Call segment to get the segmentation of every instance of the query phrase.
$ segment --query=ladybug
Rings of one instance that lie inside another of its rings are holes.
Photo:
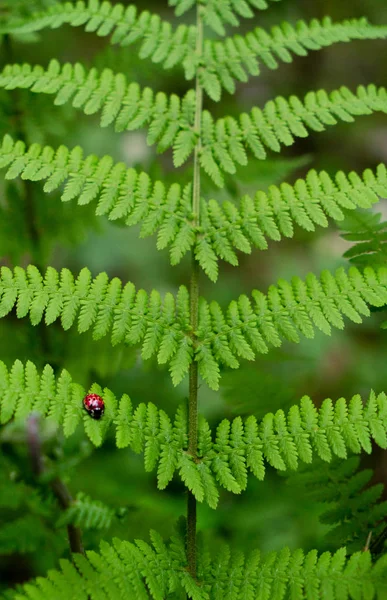
[[[83,400],[83,405],[89,416],[98,421],[103,416],[105,408],[104,400],[101,396],[92,393],[85,396]]]

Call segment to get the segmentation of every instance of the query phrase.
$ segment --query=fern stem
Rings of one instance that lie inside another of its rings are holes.
[[[32,467],[35,476],[39,477],[43,475],[45,470],[44,463],[44,458],[41,447],[41,442],[39,432],[39,418],[37,414],[32,414],[27,423],[27,436],[29,452],[31,457]],[[69,490],[63,481],[57,477],[50,482],[51,488],[56,498],[61,509],[66,510],[73,504],[73,499]],[[67,527],[69,546],[72,553],[76,553],[85,554],[82,538],[81,529],[69,523]]]
[[[203,90],[200,78],[200,65],[196,77],[196,97],[195,130],[198,136],[194,154],[193,196],[192,207],[194,218],[194,225],[198,227],[200,220],[201,173],[200,166],[201,142],[201,127],[203,103]],[[198,365],[195,359],[190,367],[189,378],[189,403],[188,426],[188,451],[195,461],[197,456],[198,426]],[[187,516],[187,554],[189,571],[192,577],[196,578],[196,541],[197,511],[196,500],[192,493],[188,491]],[[195,337],[198,326],[199,284],[199,264],[195,257],[194,251],[192,251],[192,262],[190,288],[190,304],[191,326],[194,337],[194,346],[196,341]],[[199,64],[203,53],[203,45],[204,39],[203,32],[202,5],[198,1],[197,8],[197,32],[196,53]]]

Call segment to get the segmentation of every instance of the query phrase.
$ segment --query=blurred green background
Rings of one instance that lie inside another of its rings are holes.
[[[154,239],[138,239],[138,228],[129,229],[94,218],[92,208],[60,203],[56,195],[43,196],[40,185],[29,186],[38,240],[34,241],[25,208],[25,189],[22,184],[6,185],[0,182],[0,264],[69,267],[75,274],[85,265],[96,275],[102,270],[149,290],[174,291],[189,279],[189,259],[171,269],[167,253],[156,252]],[[321,334],[296,346],[289,343],[235,372],[224,372],[220,392],[210,392],[204,384],[200,389],[200,410],[215,426],[225,417],[253,414],[261,418],[266,412],[289,407],[307,393],[316,401],[359,393],[367,395],[372,386],[376,391],[387,390],[386,364],[387,336],[380,328],[383,315],[376,313],[361,326],[348,325],[344,332],[335,331],[329,338]],[[68,480],[72,493],[82,491],[116,508],[127,507],[126,516],[115,520],[109,531],[85,531],[86,547],[96,548],[101,537],[146,538],[151,527],[168,537],[178,516],[185,514],[185,492],[177,480],[165,492],[156,491],[155,474],[145,474],[141,459],[128,450],[117,451],[110,438],[102,449],[92,450],[81,432],[66,442],[50,431],[45,431],[46,449],[54,467]],[[76,381],[87,386],[94,380],[120,394],[126,391],[135,403],[152,401],[172,415],[187,395],[187,384],[173,388],[168,373],[153,362],[143,363],[136,351],[111,347],[107,341],[93,342],[89,336],[62,332],[59,327],[35,328],[13,316],[0,321],[0,357],[8,366],[17,358],[68,369]],[[240,497],[223,492],[218,511],[199,506],[199,529],[211,537],[214,547],[220,539],[231,542],[235,548],[273,550],[284,546],[325,549],[330,547],[324,536],[326,528],[318,523],[321,506],[309,498],[304,489],[269,471],[264,483],[250,478],[247,492]],[[100,129],[98,117],[87,117],[68,107],[54,107],[50,97],[0,91],[0,130],[33,142],[82,146],[86,153],[106,154],[167,180],[190,178],[189,169],[173,172],[170,154],[159,157],[146,144],[144,132],[115,134],[112,128]],[[358,171],[387,161],[387,121],[385,116],[359,117],[354,125],[342,124],[300,141],[277,158],[272,154],[267,162],[254,161],[227,181],[227,189],[219,192],[204,180],[207,195],[237,199],[242,195],[285,180],[292,182],[309,168]],[[207,104],[214,115],[237,114],[278,95],[303,95],[310,90],[372,83],[387,84],[387,43],[382,41],[336,44],[271,72],[264,67],[260,77],[238,87],[235,98],[225,94],[220,104]],[[25,481],[26,490],[37,490],[10,509],[9,502],[0,513],[0,525],[15,519],[34,528],[34,535],[25,534],[25,548],[16,547],[9,530],[0,527],[0,589],[55,567],[59,557],[67,554],[65,528],[52,529],[56,508],[35,485],[30,469],[22,430],[10,426],[0,432],[3,469],[12,467],[15,478]],[[222,264],[217,285],[202,277],[200,293],[225,305],[232,299],[255,288],[264,291],[279,279],[334,268],[347,263],[342,257],[348,246],[335,227],[310,234],[297,230],[294,239],[270,244],[269,250],[240,257],[240,268]],[[115,49],[105,40],[77,29],[67,27],[13,40],[11,46],[2,45],[1,63],[18,62],[47,65],[51,58],[123,71],[129,79],[168,93],[184,94],[188,87],[179,69],[168,72],[137,58],[135,48]],[[374,24],[387,24],[387,3],[383,0],[282,0],[252,21],[243,21],[241,29],[247,31],[257,25],[267,28],[284,20],[294,21],[329,15],[335,20],[367,15]],[[53,3],[49,1],[0,0],[0,19]],[[362,458],[362,464],[375,468],[374,481],[384,481],[387,470],[386,455],[376,451],[371,458]],[[133,3],[173,20],[173,13],[165,0],[138,1]],[[387,212],[382,202],[376,210]]]

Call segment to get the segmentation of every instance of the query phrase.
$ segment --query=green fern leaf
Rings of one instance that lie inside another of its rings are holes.
[[[123,163],[114,163],[109,155],[99,159],[93,155],[83,158],[82,150],[76,146],[72,151],[61,145],[56,152],[49,146],[39,147],[36,143],[27,149],[22,141],[15,142],[6,134],[0,147],[0,168],[8,168],[5,179],[13,179],[20,176],[24,180],[39,181],[46,180],[44,191],[49,193],[63,186],[62,201],[76,200],[81,206],[98,200],[95,213],[99,216],[107,215],[110,220],[124,220],[129,227],[141,223],[141,238],[158,232],[157,245],[158,249],[170,248],[171,262],[176,265],[195,243],[195,228],[192,221],[192,185],[187,185],[183,190],[179,184],[172,184],[168,190],[161,181],[152,181],[147,174],[128,169]],[[117,292],[117,284],[112,282],[108,292],[111,296],[114,304]],[[103,336],[103,324],[101,321],[101,333],[95,334]]]
[[[217,428],[214,442],[208,423],[201,418],[199,429],[199,458],[195,460],[188,456],[187,413],[184,407],[179,408],[173,423],[166,413],[152,404],[140,403],[134,411],[129,397],[124,394],[119,402],[110,390],[93,384],[89,391],[101,395],[105,403],[105,412],[101,421],[92,420],[83,410],[83,399],[87,392],[82,386],[75,384],[67,371],[55,378],[51,367],[46,366],[41,374],[31,362],[24,365],[16,360],[10,371],[0,361],[0,423],[6,423],[13,419],[24,419],[32,412],[38,411],[55,425],[62,427],[66,436],[72,435],[77,425],[82,421],[87,435],[95,445],[100,445],[112,425],[116,431],[116,443],[119,448],[131,447],[133,451],[143,454],[145,470],[158,472],[159,489],[165,489],[177,470],[184,484],[200,502],[206,501],[212,508],[216,507],[219,495],[215,481],[230,492],[239,493],[247,487],[247,477],[249,470],[260,480],[264,478],[266,462],[279,471],[299,468],[299,462],[310,463],[315,455],[328,463],[335,456],[346,459],[347,452],[372,452],[372,441],[383,448],[387,448],[387,400],[385,394],[371,394],[365,405],[359,396],[354,396],[349,403],[340,398],[334,405],[328,398],[318,410],[307,396],[298,405],[293,406],[286,416],[281,409],[274,415],[269,413],[259,422],[253,417],[248,417],[244,423],[239,416],[232,421],[224,420]],[[82,497],[70,512],[70,517],[76,519],[87,513],[88,499]],[[90,509],[90,525],[98,522],[98,515],[105,519],[105,507]]]
[[[5,317],[15,305],[17,318],[22,318],[28,315],[35,326],[44,319],[47,326],[60,318],[62,327],[66,330],[77,324],[77,328],[80,333],[92,330],[94,338],[98,339],[110,333],[113,345],[124,342],[131,345],[142,343],[142,354],[145,359],[160,354],[160,362],[166,362],[165,355],[168,357],[174,382],[179,383],[184,377],[192,360],[192,344],[189,337],[189,304],[181,301],[182,297],[188,298],[188,293],[183,287],[179,293],[177,306],[174,298],[171,294],[167,294],[163,303],[159,294],[154,291],[150,296],[143,290],[136,291],[130,282],[123,287],[120,281],[116,278],[109,282],[106,274],[101,274],[92,280],[90,272],[84,268],[75,281],[70,271],[63,269],[60,274],[50,267],[43,278],[35,267],[29,266],[25,271],[17,266],[13,272],[4,266],[0,272],[0,316]],[[173,339],[168,334],[169,330],[173,330]]]
[[[307,128],[320,133],[329,125],[336,125],[338,121],[353,122],[356,116],[371,114],[376,111],[387,112],[387,90],[370,84],[368,87],[359,86],[355,93],[344,87],[329,94],[323,90],[308,93],[303,101],[292,95],[288,100],[279,97],[268,102],[263,109],[253,108],[251,112],[242,114],[232,134],[226,132],[222,119],[214,123],[210,114],[204,110],[202,123],[203,131],[202,166],[218,186],[222,188],[223,182],[221,174],[214,169],[213,162],[223,171],[232,172],[238,164],[245,164],[234,154],[232,159],[231,145],[242,144],[259,159],[265,159],[266,153],[265,146],[275,152],[279,152],[282,145],[289,146],[295,142],[295,138],[309,135]],[[223,148],[223,154],[218,156],[219,147]]]
[[[195,48],[196,38],[196,28],[192,26],[180,25],[174,30],[168,22],[164,21],[157,15],[146,10],[139,13],[137,7],[133,5],[125,7],[121,4],[112,4],[105,0],[79,0],[73,3],[69,2],[55,4],[48,9],[11,22],[2,27],[1,33],[23,34],[39,31],[47,27],[55,29],[65,24],[76,27],[83,26],[86,32],[94,32],[101,37],[111,36],[110,42],[124,47],[140,43],[138,50],[139,57],[143,59],[150,58],[153,62],[162,64],[164,68],[169,69],[188,60]]]
[[[387,27],[371,25],[366,18],[346,20],[334,23],[328,16],[321,20],[314,19],[308,23],[302,20],[296,22],[294,26],[287,22],[271,28],[269,32],[259,27],[243,36],[237,35],[222,41],[205,40],[203,63],[205,71],[202,79],[205,90],[213,99],[220,100],[222,87],[230,93],[235,93],[235,80],[244,82],[248,80],[249,75],[258,76],[262,64],[271,69],[279,68],[280,62],[292,63],[294,55],[304,57],[311,51],[316,51],[339,42],[349,42],[353,40],[362,40],[385,39],[387,35]],[[221,35],[225,34],[224,24],[236,25],[238,21],[234,12],[230,9],[231,1],[225,0],[224,4],[213,0],[208,9],[207,23]],[[292,124],[302,136],[303,124],[295,118]],[[220,88],[215,98],[211,90],[216,84]],[[235,0],[235,8],[244,5],[249,10],[245,3]],[[223,7],[223,19],[219,18]]]
[[[201,376],[213,388],[217,389],[220,375],[217,366],[222,363],[233,368],[237,367],[240,358],[253,360],[256,353],[267,353],[270,346],[279,347],[283,338],[295,343],[299,341],[300,334],[309,338],[313,337],[315,327],[330,336],[332,326],[341,330],[344,326],[343,315],[355,323],[361,323],[362,317],[370,314],[367,304],[381,307],[387,303],[386,283],[387,279],[387,272],[384,267],[377,270],[367,267],[362,273],[353,267],[347,273],[341,268],[333,275],[325,270],[318,279],[310,273],[304,281],[295,277],[290,284],[282,279],[277,287],[271,286],[266,296],[260,292],[252,291],[252,301],[246,296],[241,296],[238,300],[231,303],[225,315],[217,303],[208,304],[205,300],[201,300],[199,315],[198,344],[196,355]]]
[[[128,84],[123,74],[115,74],[107,68],[100,73],[93,67],[89,72],[79,63],[62,65],[54,58],[49,64],[46,70],[39,66],[33,67],[27,64],[19,65],[7,65],[0,75],[0,87],[10,90],[18,88],[29,89],[33,92],[54,95],[54,104],[59,105],[71,102],[72,106],[81,110],[88,115],[101,111],[101,127],[106,127],[114,123],[116,131],[134,130],[145,127],[149,127],[148,143],[153,144],[159,142],[159,150],[164,151],[176,141],[175,151],[177,158],[181,160],[181,156],[188,157],[192,152],[196,136],[191,133],[191,141],[186,139],[182,142],[182,134],[178,136],[180,129],[189,129],[194,123],[186,119],[194,112],[195,94],[190,90],[182,101],[175,95],[168,97],[162,91],[156,94],[149,88],[141,89],[137,83]],[[39,146],[33,145],[29,154],[30,165],[24,165],[22,156],[12,171],[16,175],[18,169],[25,171],[25,177],[30,179],[40,171],[38,178],[45,178],[51,174],[48,164],[44,170],[39,169],[39,161],[34,164],[33,159],[39,160]],[[102,182],[111,168],[108,158],[99,165],[98,179]],[[47,148],[44,158],[46,162],[52,162],[53,151]],[[82,175],[77,178],[77,184],[87,184]],[[88,203],[87,195],[82,203]],[[93,196],[93,186],[89,192]],[[70,192],[68,200],[73,197]],[[88,166],[92,169],[93,163]]]

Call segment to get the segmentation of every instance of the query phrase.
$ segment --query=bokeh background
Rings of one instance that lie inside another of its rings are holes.
[[[61,204],[56,195],[43,196],[40,185],[31,185],[27,191],[33,211],[33,228],[27,214],[23,184],[7,185],[0,183],[0,264],[68,267],[76,273],[85,265],[96,275],[103,270],[148,290],[175,291],[181,283],[188,283],[189,259],[171,269],[167,253],[156,252],[154,239],[139,239],[139,228],[127,228],[93,217],[93,208]],[[318,403],[328,396],[333,399],[387,389],[386,363],[387,335],[379,326],[386,316],[377,312],[361,326],[349,325],[344,332],[335,331],[330,338],[321,334],[296,346],[289,343],[235,372],[224,372],[220,392],[210,392],[204,384],[200,390],[200,411],[215,425],[225,417],[264,413],[291,406],[307,393]],[[129,450],[117,451],[112,438],[99,450],[93,450],[80,432],[67,442],[51,430],[44,430],[45,448],[53,469],[60,472],[74,494],[80,491],[126,512],[106,531],[91,530],[84,533],[87,548],[96,548],[101,537],[146,538],[151,527],[168,537],[178,516],[185,513],[185,492],[176,480],[163,493],[156,489],[155,474],[145,474],[141,458]],[[0,321],[0,359],[10,365],[17,358],[68,369],[75,380],[86,386],[95,381],[119,394],[127,392],[135,403],[152,401],[172,415],[187,396],[187,383],[173,389],[168,373],[154,362],[143,363],[137,351],[111,347],[107,341],[93,342],[89,336],[62,332],[59,327],[33,328],[13,315]],[[239,497],[223,492],[218,511],[199,506],[199,529],[210,536],[215,546],[222,539],[241,549],[275,550],[284,546],[325,549],[331,547],[324,535],[329,527],[318,522],[322,506],[308,495],[306,489],[269,470],[264,484],[250,478],[247,492]],[[26,493],[13,505],[0,497],[0,590],[56,566],[59,557],[67,555],[65,528],[52,526],[57,518],[54,503],[44,498],[44,489],[36,485],[30,470],[23,430],[12,426],[0,430],[0,468],[12,466],[15,478],[25,483]],[[0,132],[22,137],[29,143],[81,145],[86,153],[107,154],[160,178],[176,179],[169,153],[160,157],[146,145],[146,132],[115,134],[112,128],[100,129],[97,116],[87,117],[69,107],[54,107],[50,97],[0,91]],[[205,180],[206,192],[219,198],[239,198],[244,192],[253,192],[286,179],[291,182],[311,168],[335,171],[361,170],[387,161],[387,121],[384,114],[358,118],[355,124],[341,124],[303,140],[264,163],[255,160],[227,181],[227,189],[219,193]],[[225,94],[220,103],[206,103],[214,115],[237,114],[278,95],[303,95],[310,90],[332,90],[344,85],[352,89],[361,84],[387,85],[387,42],[361,41],[336,45],[283,65],[273,72],[263,67],[261,76],[238,86],[235,98]],[[279,279],[334,268],[348,263],[343,255],[348,247],[336,224],[311,234],[297,230],[294,239],[270,244],[269,250],[240,257],[239,269],[222,263],[216,286],[203,276],[200,293],[225,305],[232,299],[255,288],[264,291]],[[116,49],[104,39],[64,26],[58,30],[17,38],[1,46],[0,63],[19,62],[47,65],[51,58],[115,69],[144,86],[181,95],[189,88],[179,69],[165,72],[150,62],[137,59],[135,47]],[[258,14],[254,22],[244,20],[241,29],[247,31],[258,25],[267,28],[286,20],[293,22],[329,15],[335,20],[367,15],[374,24],[387,24],[387,3],[383,0],[285,0]],[[49,4],[50,0],[0,0],[0,20]],[[374,468],[373,482],[386,480],[387,456],[378,450],[371,458],[362,458],[362,466]],[[137,0],[132,3],[175,20],[165,0]],[[26,532],[23,547],[16,543],[8,523],[16,523]],[[179,180],[190,177],[189,169],[180,169]],[[387,211],[382,201],[376,210]]]

